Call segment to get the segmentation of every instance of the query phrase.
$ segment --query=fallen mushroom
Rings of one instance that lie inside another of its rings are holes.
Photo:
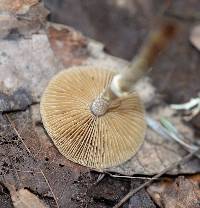
[[[161,26],[158,30],[152,32],[145,46],[133,61],[128,68],[124,70],[121,74],[117,74],[110,69],[105,69],[100,67],[86,66],[78,66],[62,71],[53,78],[49,83],[41,99],[41,114],[43,123],[46,130],[52,139],[58,149],[67,159],[85,166],[99,170],[109,167],[119,165],[132,157],[139,149],[144,141],[146,125],[144,117],[144,110],[143,105],[133,87],[136,81],[140,78],[147,72],[160,51],[162,50],[168,41],[174,34],[175,28],[173,24],[167,22]]]

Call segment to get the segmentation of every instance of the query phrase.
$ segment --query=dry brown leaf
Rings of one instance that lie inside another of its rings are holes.
[[[17,191],[12,190],[11,193],[11,198],[13,202],[14,207],[17,208],[47,208],[47,206],[35,195],[28,190],[26,189],[21,189]]]
[[[38,0],[22,1],[17,2],[20,4],[15,3],[18,1],[10,1],[13,2],[9,4],[10,0],[8,2],[4,0],[0,2],[0,38],[8,38],[6,39],[13,38],[11,39],[16,38],[15,39],[21,36],[25,36],[29,37],[34,33],[38,33],[41,28],[43,27],[45,22],[46,22],[46,18],[49,12],[46,8],[44,8],[42,3],[38,3]],[[11,8],[15,6],[20,10],[15,11],[16,8]]]
[[[194,47],[195,46],[199,51],[200,49],[200,25],[198,25],[194,27],[191,32],[190,39],[190,40]]]
[[[155,183],[148,188],[147,190],[157,205],[162,208],[200,208],[200,191],[199,187],[200,177],[198,174],[198,176],[187,178],[180,176],[174,181],[171,180],[169,181]]]
[[[70,62],[70,64],[74,64],[78,65],[81,64],[84,59],[86,59],[87,55],[87,39],[80,33],[76,31],[70,29],[69,27],[57,24],[51,24],[48,29],[48,35],[51,46],[54,52],[58,59],[62,62],[64,66],[68,66]]]
[[[38,0],[1,0],[0,3],[0,11],[7,12],[18,13],[23,14],[27,12],[31,6],[32,6],[38,3],[40,1]]]

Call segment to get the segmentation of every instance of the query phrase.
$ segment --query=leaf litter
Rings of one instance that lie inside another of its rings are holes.
[[[18,190],[24,190],[25,187],[31,187],[32,192],[51,199],[46,201],[55,207],[74,206],[83,206],[87,204],[87,196],[84,195],[91,186],[92,180],[89,176],[89,170],[86,169],[70,162],[60,155],[45,132],[39,114],[39,106],[37,103],[40,99],[41,93],[50,78],[64,67],[75,63],[82,64],[105,64],[106,59],[109,66],[115,68],[118,66],[120,68],[125,66],[127,62],[108,55],[103,52],[103,47],[99,47],[98,43],[92,42],[92,40],[76,41],[71,45],[63,42],[68,41],[75,37],[81,38],[80,34],[76,35],[77,32],[70,28],[62,27],[58,29],[51,29],[51,36],[48,36],[44,27],[47,13],[45,12],[37,18],[29,13],[36,14],[34,8],[41,14],[41,7],[31,3],[25,10],[16,7],[13,11],[15,15],[10,15],[10,9],[8,8],[8,15],[1,23],[9,26],[2,32],[4,40],[0,39],[1,51],[0,55],[1,61],[0,70],[2,74],[0,78],[0,86],[7,98],[11,98],[15,91],[19,89],[28,89],[29,96],[32,100],[26,105],[20,105],[14,100],[10,99],[9,103],[15,103],[8,109],[1,109],[2,112],[6,111],[25,110],[24,112],[14,112],[8,114],[9,120],[4,113],[0,115],[1,160],[2,165],[0,168],[2,180],[10,183]],[[111,168],[107,170],[117,174],[121,174],[131,176],[134,174],[142,174],[150,176],[164,170],[168,166],[179,160],[185,155],[185,151],[177,144],[173,141],[165,140],[150,129],[148,129],[145,143],[136,156],[126,163],[118,167]],[[189,143],[194,143],[194,137],[192,129],[183,124],[180,118],[174,114],[174,112],[166,106],[155,107],[155,103],[148,97],[146,106],[152,106],[150,117],[156,119],[167,115],[169,120],[173,122],[179,131],[187,138]],[[185,164],[179,167],[174,171],[170,174],[195,173],[199,172],[199,164],[197,159],[192,159],[189,164]],[[69,48],[68,54],[73,53],[72,60],[68,59],[67,55],[59,58],[64,52],[57,47],[63,44]],[[154,89],[147,79],[140,81],[142,88]],[[12,29],[17,25],[18,33],[15,33],[23,36],[12,36]],[[19,50],[21,57],[26,57],[21,62],[17,62]],[[56,47],[52,45],[56,43],[57,39],[60,39],[60,43]],[[143,98],[145,93],[139,88],[138,90]],[[152,91],[149,97],[153,98]],[[23,12],[29,12],[24,16]],[[29,38],[23,38],[28,34]],[[8,41],[14,37],[14,41]],[[7,20],[12,21],[7,24]],[[18,24],[22,20],[22,25]],[[82,182],[76,184],[79,180]]]

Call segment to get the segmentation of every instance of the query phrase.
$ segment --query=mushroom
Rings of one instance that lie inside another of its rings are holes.
[[[136,154],[143,143],[145,135],[146,126],[144,116],[144,107],[133,87],[136,81],[146,73],[159,53],[164,47],[168,41],[173,36],[175,29],[174,24],[169,23],[163,26],[157,30],[152,32],[147,42],[138,55],[128,67],[118,74],[113,70],[100,67],[88,66],[76,66],[62,71],[55,76],[49,83],[43,94],[40,107],[42,119],[44,126],[60,153],[70,160],[76,163],[98,170],[102,170],[109,167],[118,165],[126,161]]]

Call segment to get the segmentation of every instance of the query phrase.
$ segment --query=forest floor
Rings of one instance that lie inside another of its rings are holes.
[[[4,0],[0,5],[0,208],[16,207],[63,208],[89,207],[102,208],[113,207],[129,192],[147,181],[153,176],[160,173],[189,154],[187,150],[173,140],[166,141],[150,129],[148,129],[145,143],[135,158],[120,166],[106,170],[103,174],[75,164],[65,159],[58,151],[47,134],[42,124],[39,109],[40,98],[44,89],[51,77],[61,70],[70,66],[84,64],[101,65],[106,67],[119,68],[126,66],[128,62],[137,52],[152,25],[155,14],[162,12],[164,16],[176,19],[180,25],[180,31],[177,37],[157,61],[147,79],[142,80],[137,89],[145,104],[147,115],[157,121],[162,117],[167,117],[181,133],[186,138],[186,142],[198,145],[200,140],[200,112],[190,120],[185,120],[185,111],[178,112],[171,109],[170,104],[184,103],[199,96],[200,88],[200,69],[200,53],[197,46],[191,43],[193,28],[200,23],[200,5],[198,0],[188,1],[166,1],[166,6],[160,1],[133,1],[129,0],[123,1],[81,1],[67,0],[62,2],[58,1],[45,0],[48,10],[37,0],[23,1]],[[188,161],[173,168],[154,183],[140,190],[124,203],[123,208],[144,207],[159,207],[172,208],[178,206],[182,208],[192,207],[199,208],[200,194],[199,186],[200,182],[200,162],[198,157],[194,156]],[[47,22],[47,18],[52,21],[68,25],[69,26],[59,25]]]

